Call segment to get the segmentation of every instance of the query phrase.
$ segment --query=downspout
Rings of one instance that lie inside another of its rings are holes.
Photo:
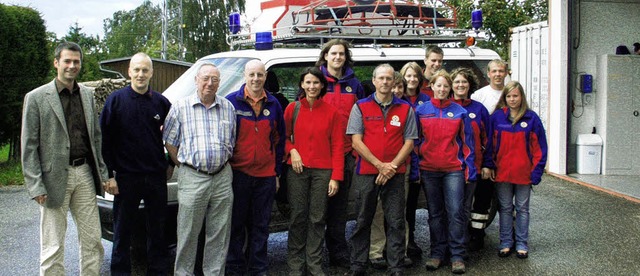
[[[108,73],[114,74],[118,76],[122,79],[127,79],[119,72],[103,68],[101,63],[99,63],[99,67],[100,71],[102,71]]]
[[[571,141],[572,115],[573,109],[572,111],[573,104],[572,100],[573,90],[573,80],[572,82],[574,59],[574,52],[579,46],[579,38],[580,34],[577,34],[578,40],[574,39],[575,36],[574,31],[574,7],[575,2],[581,0],[568,0],[568,28],[569,40],[567,44],[568,49],[567,50],[568,55],[567,66],[567,92],[567,104],[569,105],[567,109],[567,114],[565,115],[567,119],[567,126],[565,130],[566,140],[566,145],[570,145],[565,149],[565,156],[569,156]],[[569,158],[566,158],[565,163],[565,167],[569,168]]]

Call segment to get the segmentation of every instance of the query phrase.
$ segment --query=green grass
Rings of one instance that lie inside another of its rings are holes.
[[[19,185],[23,185],[24,181],[22,174],[21,165],[18,160],[12,161],[7,161],[8,157],[9,146],[5,145],[0,148],[0,186]]]

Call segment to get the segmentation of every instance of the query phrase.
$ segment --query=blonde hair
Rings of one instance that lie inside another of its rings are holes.
[[[494,59],[489,62],[487,66],[487,72],[488,74],[491,70],[491,67],[492,65],[495,66],[503,67],[505,70],[506,72],[508,69],[508,67],[506,62],[500,59]]]
[[[520,91],[521,104],[517,111],[516,115],[513,119],[512,125],[515,125],[525,114],[529,108],[524,90],[522,86],[519,82],[515,81],[511,81],[505,85],[503,89],[501,94],[500,99],[496,107],[496,110],[501,109],[508,106],[506,102],[506,96],[512,91],[516,90]]]
[[[434,73],[431,77],[429,81],[430,85],[433,85],[438,78],[441,77],[445,79],[448,83],[450,87],[449,96],[448,94],[447,98],[450,98],[453,92],[452,88],[452,79],[450,74],[444,69],[440,69]]]

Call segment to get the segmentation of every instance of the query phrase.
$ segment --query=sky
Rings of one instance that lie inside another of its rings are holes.
[[[57,37],[59,38],[67,34],[70,26],[77,22],[83,33],[94,36],[99,34],[100,38],[104,38],[103,27],[103,20],[112,17],[115,12],[123,10],[132,10],[141,5],[145,0],[0,0],[0,3],[8,5],[16,5],[30,7],[40,12],[45,22],[48,31],[56,33]],[[258,3],[262,1],[249,0],[251,7],[247,7],[249,11],[258,13],[259,8]],[[164,0],[151,0],[152,3],[161,5]]]

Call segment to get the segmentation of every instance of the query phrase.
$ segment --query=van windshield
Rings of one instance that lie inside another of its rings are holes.
[[[293,101],[298,94],[300,74],[306,66],[314,66],[314,63],[297,62],[299,63],[283,63],[270,66],[267,71],[273,72],[267,76],[275,79],[270,81],[278,83],[277,89],[269,89],[270,92],[281,92],[289,101]],[[442,68],[450,72],[457,67],[465,67],[471,69],[476,75],[479,81],[478,88],[489,85],[484,73],[488,64],[489,60],[445,60]],[[371,82],[373,70],[382,62],[378,61],[368,61],[356,60],[353,69],[356,77],[362,83],[365,90],[365,94],[371,94],[375,89]],[[399,71],[407,62],[414,61],[419,64],[423,65],[421,60],[390,60],[385,62],[389,63],[395,70]],[[270,83],[269,78],[266,83]]]
[[[199,60],[170,86],[165,91],[163,95],[173,102],[184,97],[189,96],[196,92],[195,79],[197,71],[201,64],[206,63],[213,63],[220,70],[221,76],[220,75],[221,80],[217,95],[223,97],[239,89],[244,82],[243,73],[245,64],[252,59],[250,58],[240,58],[234,57],[232,58],[217,58],[203,59]]]
[[[238,90],[244,82],[243,72],[245,64],[253,58],[241,57],[220,57],[216,58],[202,59],[197,62],[170,86],[163,94],[166,97],[172,102],[186,96],[192,95],[196,91],[195,80],[196,71],[202,63],[207,62],[215,64],[221,72],[221,82],[217,94],[224,97],[228,94]],[[281,93],[290,101],[294,100],[298,92],[299,75],[305,67],[314,66],[314,62],[283,62],[267,65],[268,72],[265,87],[272,93],[277,92]],[[368,93],[372,93],[371,77],[374,68],[381,63],[387,62],[393,66],[398,71],[405,64],[410,61],[415,61],[422,65],[423,60],[406,60],[390,60],[378,61],[356,60],[353,68],[356,76],[363,84]],[[458,67],[467,67],[474,71],[479,80],[479,87],[487,86],[488,82],[485,76],[486,67],[489,60],[457,60],[453,59],[449,60],[445,60],[443,66],[449,72]]]

